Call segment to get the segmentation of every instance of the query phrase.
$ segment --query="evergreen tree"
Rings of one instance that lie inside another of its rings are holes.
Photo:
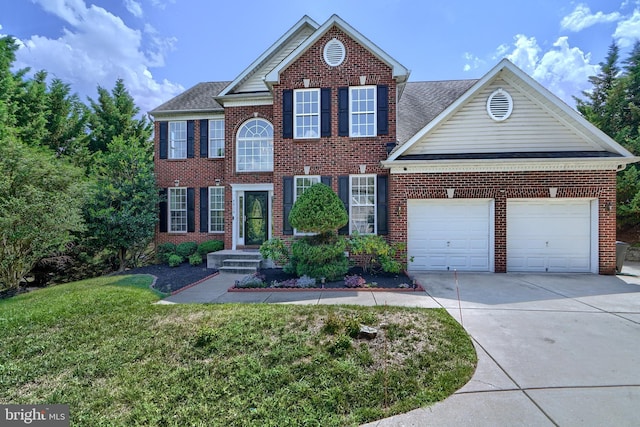
[[[91,132],[89,140],[89,148],[91,152],[106,151],[108,145],[116,136],[120,136],[125,140],[129,140],[141,142],[147,142],[151,139],[152,125],[144,116],[137,120],[139,109],[135,104],[133,99],[126,89],[122,79],[118,79],[111,93],[98,85],[98,101],[90,100],[92,113],[89,120],[89,128]],[[146,144],[147,149],[152,151],[152,144]]]

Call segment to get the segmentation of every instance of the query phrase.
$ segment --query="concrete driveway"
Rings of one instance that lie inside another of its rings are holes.
[[[469,383],[444,401],[429,407],[368,424],[369,427],[412,426],[640,426],[640,263],[625,266],[620,276],[601,276],[589,274],[522,274],[458,273],[456,282],[454,273],[413,273],[427,292],[407,293],[355,291],[351,292],[264,292],[230,293],[226,290],[238,277],[222,274],[166,299],[162,303],[214,302],[389,305],[421,307],[443,307],[464,326],[473,339],[479,358],[477,369]]]
[[[415,274],[427,293],[461,323],[472,337],[479,357],[478,367],[471,381],[448,399],[433,406],[373,423],[367,426],[554,426],[640,426],[640,282],[636,265],[622,269],[627,274],[615,277],[580,274],[458,274],[458,288],[453,274]]]

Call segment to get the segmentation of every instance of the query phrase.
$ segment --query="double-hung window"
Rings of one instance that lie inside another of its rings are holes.
[[[349,101],[350,105],[349,128],[350,136],[355,137],[376,136],[376,86],[357,86],[349,88]]]
[[[350,233],[357,232],[361,234],[376,234],[377,230],[376,217],[376,175],[352,175],[350,178],[350,196],[351,200],[350,207]]]
[[[169,188],[168,191],[169,218],[169,232],[187,232],[187,188]]]
[[[225,145],[224,134],[224,119],[214,119],[209,121],[209,133],[208,144],[209,142],[208,153],[210,158],[219,158],[224,157],[225,153],[224,152]]]
[[[309,188],[313,185],[321,182],[321,176],[306,176],[294,176],[294,202],[299,197]],[[308,233],[300,232],[294,229],[294,235],[303,235],[314,234],[312,233]]]
[[[298,139],[311,138],[320,138],[320,89],[315,89],[303,89],[295,90],[294,95],[294,118],[295,122],[294,133],[294,138]]]
[[[224,187],[217,186],[215,187],[209,187],[209,232],[213,233],[224,232]]]
[[[187,121],[174,121],[169,123],[169,159],[187,159]]]

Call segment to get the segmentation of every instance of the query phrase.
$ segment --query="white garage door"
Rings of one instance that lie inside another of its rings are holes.
[[[507,271],[554,272],[590,272],[591,268],[593,251],[597,249],[592,241],[593,229],[598,220],[593,218],[591,200],[560,199],[546,200],[508,200],[507,205]]]
[[[490,236],[491,200],[485,199],[440,199],[436,200],[408,200],[408,243],[407,247],[409,259],[413,258],[413,262],[409,262],[409,268],[415,270],[448,270],[487,271],[491,270],[490,255]]]

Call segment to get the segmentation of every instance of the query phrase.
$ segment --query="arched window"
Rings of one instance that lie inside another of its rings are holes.
[[[236,171],[241,172],[273,171],[273,128],[272,124],[265,120],[260,118],[255,118],[244,123],[240,128],[237,135],[237,154]]]

